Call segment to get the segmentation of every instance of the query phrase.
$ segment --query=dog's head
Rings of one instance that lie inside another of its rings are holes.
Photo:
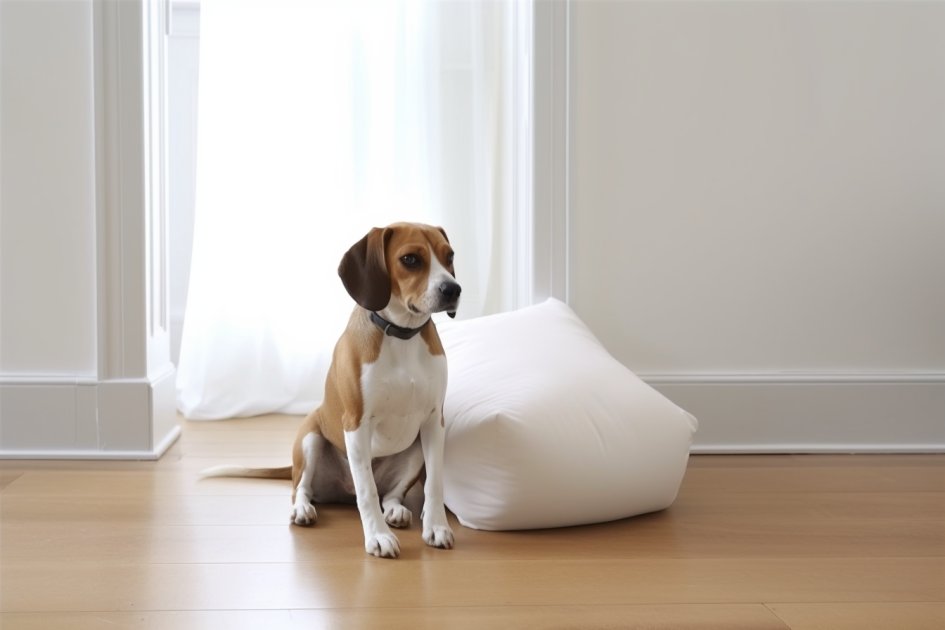
[[[399,309],[413,315],[427,315],[445,310],[453,318],[458,305],[461,288],[456,281],[453,260],[454,252],[443,229],[416,223],[397,223],[384,228],[374,228],[346,252],[341,261],[338,271],[346,290],[359,305],[371,311],[379,311],[397,302]]]

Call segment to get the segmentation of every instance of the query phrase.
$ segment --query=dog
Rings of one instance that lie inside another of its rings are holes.
[[[399,540],[390,528],[406,528],[412,523],[412,512],[403,504],[406,493],[423,477],[424,500],[421,516],[423,541],[434,548],[452,549],[455,537],[446,517],[443,494],[444,406],[448,363],[431,314],[444,311],[454,318],[462,289],[455,277],[452,249],[444,229],[418,223],[396,223],[384,228],[373,228],[344,254],[338,270],[342,283],[356,303],[346,328],[336,344],[326,380],[323,403],[302,421],[293,449],[293,466],[281,468],[244,468],[225,466],[204,470],[204,476],[240,476],[293,479],[291,523],[309,527],[317,521],[316,503],[357,502],[367,553],[380,558],[397,558],[400,553]]]

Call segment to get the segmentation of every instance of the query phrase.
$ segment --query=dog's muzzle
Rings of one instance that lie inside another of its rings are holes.
[[[451,318],[455,317],[460,295],[462,290],[460,285],[453,281],[443,281],[437,288],[439,298],[440,306],[437,310],[446,311]]]

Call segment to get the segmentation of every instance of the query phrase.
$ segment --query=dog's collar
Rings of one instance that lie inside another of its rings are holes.
[[[405,340],[409,340],[420,332],[430,321],[430,318],[419,327],[415,328],[407,328],[396,325],[382,317],[372,310],[370,313],[370,321],[384,332],[384,334]]]

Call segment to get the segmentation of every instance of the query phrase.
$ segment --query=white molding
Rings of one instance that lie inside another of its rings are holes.
[[[570,0],[547,0],[534,3],[533,116],[534,141],[533,246],[533,301],[538,302],[548,297],[555,297],[567,302],[569,297],[570,179],[569,147],[570,87],[569,65],[570,45]]]
[[[72,385],[93,386],[98,385],[104,382],[113,383],[144,384],[149,385],[154,382],[174,375],[174,369],[172,365],[150,378],[111,379],[103,381],[93,378],[69,375],[50,375],[46,374],[38,375],[0,375],[0,387],[7,386],[68,386]]]
[[[0,387],[9,386],[45,386],[96,385],[99,381],[94,378],[70,375],[45,375],[4,375],[0,376]]]
[[[692,453],[820,453],[887,452],[892,453],[945,452],[945,373],[936,371],[873,373],[836,373],[802,372],[787,374],[772,373],[639,375],[648,383],[699,419],[700,425],[692,449]]]
[[[510,130],[511,211],[504,219],[503,235],[506,240],[505,251],[510,252],[511,278],[507,288],[506,306],[516,309],[533,304],[535,278],[534,239],[534,159],[534,45],[535,39],[534,16],[536,11],[534,2],[517,2],[506,5],[509,18],[508,46],[510,51],[505,89],[509,96],[505,108],[505,127]]]
[[[945,372],[929,371],[894,372],[804,372],[791,372],[716,373],[657,373],[639,374],[640,378],[651,384],[768,384],[833,383],[945,383]]]
[[[149,2],[96,2],[94,8],[97,210],[99,379],[132,378],[163,371],[170,362],[170,344],[168,290],[166,103],[166,48],[164,0]]]
[[[167,36],[170,0],[153,0],[146,3],[143,18],[144,43],[142,47],[144,96],[143,100],[144,172],[144,190],[145,230],[144,234],[147,341],[146,345],[148,373],[164,370],[170,362],[169,271],[168,218],[168,199],[167,64]]]
[[[783,454],[807,454],[811,455],[824,454],[930,454],[945,453],[945,442],[925,444],[897,443],[860,443],[839,441],[834,443],[824,444],[801,442],[794,444],[776,444],[768,443],[746,444],[694,444],[689,452],[696,455],[738,455]]]
[[[99,313],[99,379],[146,376],[147,370],[147,336],[146,285],[149,280],[146,270],[145,233],[148,215],[145,181],[144,22],[141,2],[95,2],[94,7],[97,208],[99,272],[98,279]]]
[[[126,460],[155,461],[161,458],[180,436],[182,431],[180,426],[176,426],[151,450],[137,450],[115,451],[89,450],[7,450],[0,448],[0,459],[17,460]]]
[[[167,32],[169,36],[176,37],[180,37],[199,38],[200,1],[190,0],[168,0],[169,4],[170,18],[167,25]]]

